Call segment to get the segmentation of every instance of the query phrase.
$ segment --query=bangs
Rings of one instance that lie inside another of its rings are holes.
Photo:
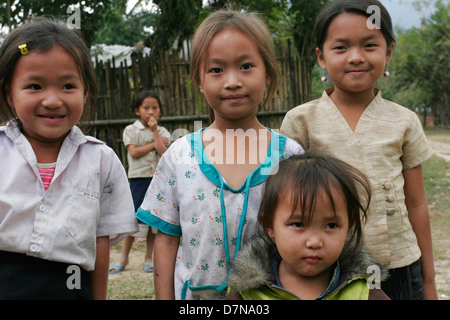
[[[334,177],[319,170],[310,170],[302,173],[296,172],[298,175],[291,175],[286,182],[286,187],[282,192],[287,195],[286,191],[290,191],[290,198],[292,206],[291,216],[298,210],[302,213],[305,226],[309,225],[313,218],[317,202],[329,201],[336,217],[335,197],[339,196],[345,199],[345,196],[342,187]]]
[[[346,203],[348,220],[350,228],[348,238],[355,250],[360,247],[362,236],[362,226],[367,218],[371,194],[370,183],[364,174],[343,161],[328,155],[313,153],[305,150],[306,153],[292,156],[280,162],[277,174],[269,176],[266,181],[264,196],[262,200],[258,220],[265,231],[272,228],[275,213],[280,202],[290,200],[292,207],[291,216],[300,210],[304,220],[303,224],[308,225],[312,220],[317,204],[328,200],[336,217],[337,215],[338,196]]]

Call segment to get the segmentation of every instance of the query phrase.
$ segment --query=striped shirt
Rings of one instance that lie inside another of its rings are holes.
[[[37,167],[43,183],[45,191],[49,188],[49,187],[55,172],[56,163],[48,163],[44,164],[38,163]]]

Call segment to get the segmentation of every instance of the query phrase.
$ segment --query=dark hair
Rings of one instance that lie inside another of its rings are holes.
[[[92,121],[95,113],[95,106],[98,92],[98,88],[95,71],[91,59],[89,51],[85,44],[82,37],[76,29],[70,30],[65,23],[42,18],[37,18],[15,29],[8,35],[0,49],[0,116],[9,120],[15,117],[13,110],[9,107],[6,97],[6,88],[10,85],[12,76],[17,63],[22,55],[18,46],[26,43],[28,51],[47,52],[57,45],[64,49],[67,53],[71,55],[79,69],[85,90],[89,93],[87,101],[83,109],[83,115],[79,122],[88,126],[88,122]]]
[[[315,28],[316,42],[316,46],[321,51],[323,51],[323,45],[327,36],[329,26],[334,19],[339,15],[343,13],[351,13],[370,17],[373,13],[367,13],[368,7],[374,5],[380,7],[380,19],[381,31],[386,41],[388,49],[389,49],[392,43],[395,43],[395,38],[391,18],[389,13],[385,7],[377,0],[336,0],[325,6],[316,18]]]
[[[163,112],[162,105],[159,95],[154,91],[148,90],[140,92],[135,100],[135,101],[132,106],[133,110],[139,109],[139,108],[143,102],[147,97],[152,97],[156,99],[160,109],[160,114],[161,116]]]
[[[306,219],[305,224],[309,222],[314,214],[315,205],[320,194],[328,196],[334,210],[335,206],[332,194],[332,187],[341,192],[346,200],[350,229],[347,244],[352,245],[355,252],[362,244],[362,226],[367,218],[371,194],[370,183],[365,175],[345,162],[331,156],[316,154],[308,151],[303,154],[292,156],[284,160],[280,161],[277,173],[268,177],[266,181],[264,195],[259,212],[259,222],[266,231],[272,227],[275,212],[282,196],[289,192],[293,203],[292,215],[299,207]]]

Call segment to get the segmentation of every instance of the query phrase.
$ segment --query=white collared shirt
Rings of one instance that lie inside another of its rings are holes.
[[[22,253],[47,260],[76,264],[91,272],[94,268],[96,253],[96,238],[109,235],[112,244],[137,231],[137,227],[132,199],[125,171],[120,161],[113,150],[97,139],[84,135],[78,127],[74,127],[64,141],[58,156],[54,175],[49,188],[45,191],[37,166],[37,159],[30,144],[14,121],[10,121],[6,126],[0,128],[0,250]]]

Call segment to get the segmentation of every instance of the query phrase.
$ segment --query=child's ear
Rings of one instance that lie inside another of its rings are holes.
[[[270,239],[274,239],[275,238],[274,233],[272,228],[267,228],[266,231],[267,234]]]
[[[393,55],[395,47],[395,43],[392,43],[390,47],[387,50],[387,54],[386,65],[389,64],[390,61]]]
[[[86,90],[83,96],[83,105],[85,105],[89,94],[90,93]]]
[[[326,65],[325,60],[323,54],[319,48],[317,46],[316,50],[316,54],[318,59],[318,62],[321,68],[325,70],[326,70]]]
[[[5,87],[6,100],[8,104],[11,108],[14,108],[14,105],[11,93],[10,87],[8,86]]]

